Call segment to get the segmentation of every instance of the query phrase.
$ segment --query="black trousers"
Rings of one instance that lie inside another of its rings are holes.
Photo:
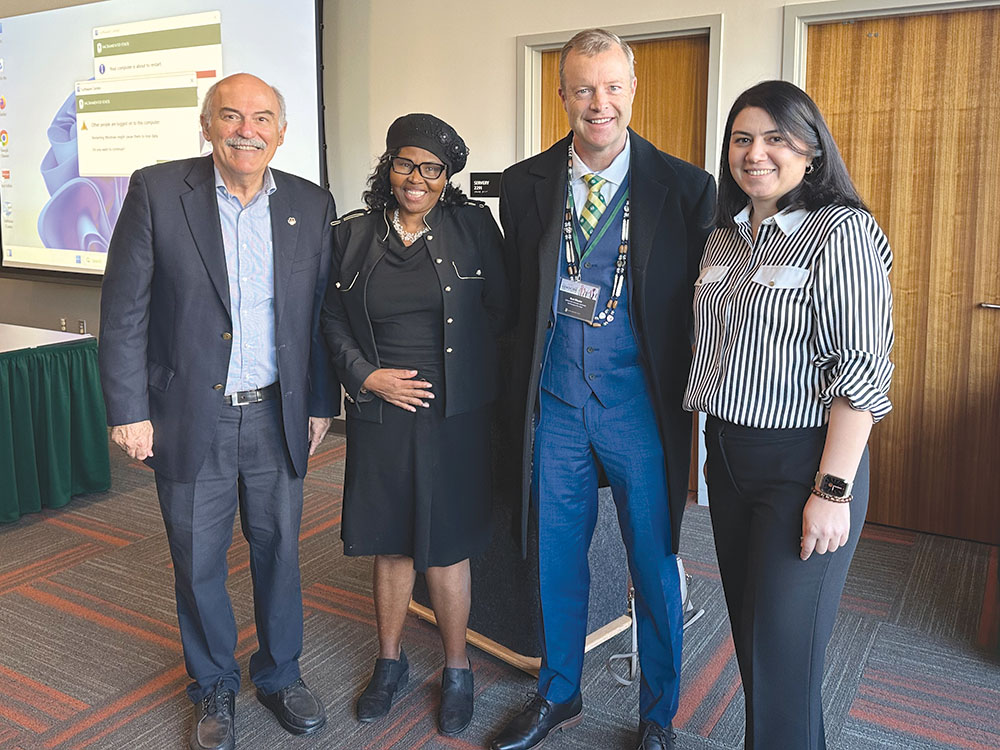
[[[868,503],[868,452],[866,448],[855,481],[849,543],[832,553],[814,554],[806,561],[799,559],[803,508],[809,496],[826,438],[826,428],[760,429],[737,426],[709,416],[706,425],[707,471],[709,502],[718,559],[746,700],[746,750],[822,750],[826,747],[821,694],[825,655],[848,571],[863,525]]]

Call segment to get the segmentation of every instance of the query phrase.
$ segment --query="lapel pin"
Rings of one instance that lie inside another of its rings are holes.
[[[290,226],[294,226],[295,225],[297,221],[295,217],[291,216],[289,217],[288,217],[287,221]]]

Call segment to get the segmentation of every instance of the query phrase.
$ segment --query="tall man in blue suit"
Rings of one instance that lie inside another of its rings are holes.
[[[691,357],[689,334],[693,285],[715,205],[715,181],[704,171],[661,152],[628,128],[636,84],[632,50],[614,34],[597,29],[579,33],[561,50],[559,90],[573,133],[543,153],[511,167],[503,176],[500,214],[505,233],[506,261],[518,312],[510,380],[512,401],[508,408],[517,418],[515,441],[522,447],[522,544],[526,539],[528,512],[536,512],[543,651],[537,693],[491,743],[493,750],[525,750],[541,743],[552,730],[574,726],[582,720],[581,683],[590,574],[587,553],[597,519],[597,489],[601,468],[611,485],[636,595],[639,656],[642,674],[638,747],[644,750],[673,748],[672,720],[678,705],[683,621],[676,553],[689,468],[691,418],[680,407]]]
[[[135,172],[111,242],[101,301],[100,367],[112,440],[132,456],[153,468],[174,567],[178,617],[195,719],[189,742],[192,750],[234,749],[234,700],[240,686],[240,669],[234,656],[238,633],[226,587],[226,557],[237,507],[250,548],[258,647],[249,662],[258,697],[291,733],[305,734],[323,727],[326,711],[300,678],[303,620],[297,545],[307,459],[320,443],[338,409],[339,394],[318,329],[318,316],[329,269],[335,205],[329,193],[302,179],[267,167],[286,131],[284,100],[278,91],[254,76],[240,74],[218,81],[206,95],[202,113],[202,130],[214,149],[211,156],[164,163]]]

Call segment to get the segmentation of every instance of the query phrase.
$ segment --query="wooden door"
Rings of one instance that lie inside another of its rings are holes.
[[[890,395],[895,410],[872,430],[872,489],[869,521],[996,544],[1000,539],[1000,311],[980,304],[1000,304],[1000,155],[996,135],[1000,111],[1000,9],[979,10],[859,20],[808,27],[806,88],[826,116],[857,186],[892,243],[896,371]]]
[[[638,82],[631,123],[632,129],[664,151],[704,168],[708,86],[709,37],[703,34],[633,42],[629,42],[635,54],[635,71]],[[558,66],[560,50],[551,50],[542,54],[541,129],[541,149],[546,149],[569,132],[568,119],[558,94],[559,84]],[[692,461],[688,490],[696,493],[698,488],[697,419],[695,415],[692,443]]]

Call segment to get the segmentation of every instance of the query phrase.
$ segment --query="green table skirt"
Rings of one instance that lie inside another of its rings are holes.
[[[110,466],[104,402],[100,386],[96,339],[0,354],[0,522],[16,521],[23,514],[66,505],[73,495],[104,491],[110,488]]]

